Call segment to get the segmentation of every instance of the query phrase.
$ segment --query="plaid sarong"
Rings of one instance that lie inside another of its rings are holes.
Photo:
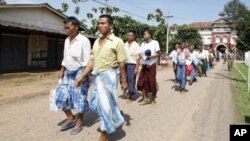
[[[91,92],[91,97],[90,106],[91,110],[97,112],[100,118],[100,129],[103,131],[107,131],[107,133],[111,133],[115,132],[116,128],[120,126],[124,123],[124,119],[120,112],[117,102],[116,91],[117,91],[118,83],[118,78],[119,78],[117,69],[109,69],[109,70],[102,72],[97,72],[93,71],[92,73],[94,77],[93,86]]]
[[[73,71],[66,70],[64,74],[64,76],[61,83],[56,89],[56,98],[55,102],[58,108],[61,109],[69,110],[74,109],[79,113],[81,113],[89,111],[89,105],[87,100],[87,96],[89,85],[89,74],[86,78],[86,82],[83,84],[78,88],[77,89],[74,85],[74,82],[80,77],[83,71],[83,69],[82,67],[77,70]]]

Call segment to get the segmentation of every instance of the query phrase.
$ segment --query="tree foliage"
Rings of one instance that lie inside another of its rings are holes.
[[[239,1],[241,0],[231,0],[231,1],[227,3],[224,7],[224,11],[226,14],[226,18],[231,21],[233,22],[233,24],[232,29],[236,31],[237,35],[237,47],[239,50],[246,51],[250,49],[250,12],[249,8],[243,3]]]
[[[177,34],[171,39],[170,44],[173,48],[175,44],[178,44],[183,42],[189,44],[187,45],[192,45],[196,47],[200,46],[201,44],[202,46],[202,38],[198,31],[198,29],[196,28],[185,25],[178,27],[177,30]]]
[[[167,29],[167,25],[166,25],[164,16],[162,11],[159,8],[155,10],[155,13],[149,13],[147,17],[148,20],[154,20],[159,24],[156,26],[152,27],[153,32],[153,36],[159,43],[161,50],[161,51],[165,52],[166,44],[166,39]]]

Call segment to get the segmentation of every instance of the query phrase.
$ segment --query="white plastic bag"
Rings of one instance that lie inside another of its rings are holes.
[[[50,111],[55,111],[55,112],[59,110],[60,109],[56,106],[55,102],[56,94],[56,89],[52,89],[51,91],[50,89],[49,97],[50,105],[49,103],[50,107]],[[60,79],[59,78],[58,85],[60,85],[62,80]]]
[[[58,111],[58,108],[55,103],[55,99],[56,89],[52,89],[50,92],[49,96],[50,104],[50,111]]]

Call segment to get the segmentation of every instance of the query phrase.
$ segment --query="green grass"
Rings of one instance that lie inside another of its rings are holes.
[[[236,81],[232,82],[232,87],[233,97],[235,102],[236,116],[236,122],[239,123],[245,123],[249,124],[250,122],[250,93],[248,93],[247,86],[247,84],[242,77],[237,71],[236,69],[232,69],[234,70],[229,74],[238,81]],[[243,64],[237,63],[239,64],[235,64],[247,79],[248,73],[248,68]]]

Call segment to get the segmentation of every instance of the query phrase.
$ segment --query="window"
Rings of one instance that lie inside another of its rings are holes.
[[[216,41],[214,42],[219,43],[220,43],[220,36],[216,36]]]
[[[228,36],[223,36],[223,43],[227,43],[228,42],[227,37]]]

